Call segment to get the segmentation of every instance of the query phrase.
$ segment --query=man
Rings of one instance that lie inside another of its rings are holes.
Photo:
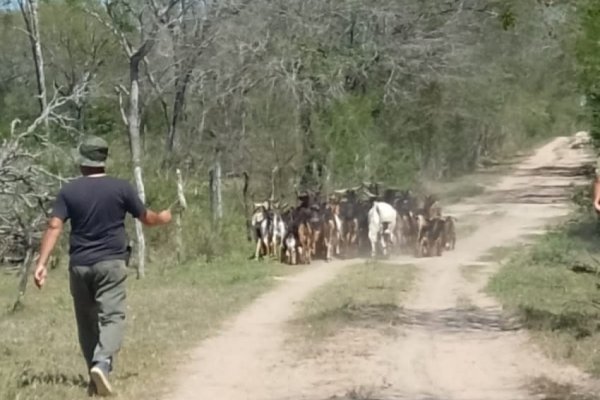
[[[170,223],[171,213],[169,209],[156,213],[145,208],[134,188],[126,181],[107,176],[105,170],[108,148],[107,142],[98,137],[90,136],[83,140],[75,153],[82,176],[64,186],[57,195],[48,225],[42,239],[40,254],[34,274],[35,283],[40,290],[46,282],[48,259],[62,231],[64,222],[70,220],[71,226],[69,260],[70,290],[73,298],[80,345],[90,374],[89,394],[109,395],[114,392],[107,377],[113,368],[113,358],[120,348],[123,337],[125,317],[125,281],[127,276],[126,265],[129,255],[126,237],[125,220],[127,212],[147,226],[154,226]]]
[[[594,199],[593,204],[595,209],[597,213],[600,213],[600,158],[597,163],[594,184]]]

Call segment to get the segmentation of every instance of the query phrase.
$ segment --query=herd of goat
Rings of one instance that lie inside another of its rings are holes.
[[[299,206],[293,207],[282,206],[274,200],[255,203],[252,215],[248,223],[255,245],[254,258],[272,257],[289,264],[310,264],[313,259],[320,258],[329,261],[334,257],[351,258],[370,251],[371,257],[379,255],[387,256],[393,251],[413,254],[417,257],[440,256],[444,250],[453,250],[456,243],[455,218],[450,216],[443,217],[438,203],[433,196],[415,197],[410,191],[387,189],[381,195],[366,189],[360,194],[359,188],[339,190],[324,200],[319,193],[298,193]]]

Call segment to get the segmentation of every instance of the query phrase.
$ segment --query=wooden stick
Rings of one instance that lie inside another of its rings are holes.
[[[31,270],[34,263],[34,252],[32,248],[29,248],[26,253],[25,259],[23,261],[19,283],[18,287],[18,291],[17,298],[13,306],[13,312],[18,311],[23,305],[23,300],[25,296],[28,281],[31,276]]]
[[[182,215],[186,208],[187,210],[187,202],[185,198],[184,191],[182,175],[180,169],[176,169],[177,183],[177,198],[176,203],[179,203],[179,207],[176,214],[176,251],[179,264],[183,261],[185,252],[182,236],[183,234],[182,221]]]
[[[182,175],[180,169],[176,169],[177,181],[177,189],[178,201],[183,210],[187,209],[187,202],[185,198],[184,191]]]

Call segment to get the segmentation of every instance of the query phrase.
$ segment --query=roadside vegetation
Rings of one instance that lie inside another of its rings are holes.
[[[372,263],[368,262],[352,265],[344,269],[334,281],[319,288],[301,303],[298,316],[289,323],[293,335],[312,345],[317,344],[346,328],[357,327],[380,329],[400,324],[401,320],[402,302],[411,288],[416,276],[416,266],[405,264]]]
[[[572,363],[595,375],[600,376],[600,288],[600,241],[597,218],[588,212],[579,211],[567,222],[534,240],[532,244],[510,249],[497,250],[493,257],[503,260],[501,269],[489,282],[488,291],[498,299],[510,313],[516,313],[525,327],[530,330],[536,342],[540,344],[544,351],[554,358]]]

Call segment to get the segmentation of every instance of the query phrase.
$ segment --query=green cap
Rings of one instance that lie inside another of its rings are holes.
[[[100,137],[90,135],[85,137],[77,148],[73,151],[73,155],[78,165],[86,167],[105,167],[108,154],[108,143]]]

